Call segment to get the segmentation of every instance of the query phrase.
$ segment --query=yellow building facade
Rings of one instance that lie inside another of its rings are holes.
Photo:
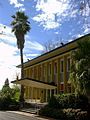
[[[24,63],[24,79],[19,79],[15,81],[11,82],[14,83],[24,85],[24,97],[26,102],[34,102],[32,101],[39,102],[47,102],[49,98],[50,98],[52,94],[67,93],[73,92],[74,90],[73,86],[70,83],[68,79],[69,79],[70,70],[71,62],[72,62],[71,55],[72,51],[76,50],[78,48],[77,43],[77,41],[81,40],[85,40],[86,37],[89,37],[90,39],[90,34],[89,34],[66,44],[55,49],[40,56],[28,61]],[[19,65],[18,67],[20,67]]]

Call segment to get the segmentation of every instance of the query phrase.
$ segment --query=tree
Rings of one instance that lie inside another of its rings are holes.
[[[0,109],[8,109],[9,106],[11,102],[12,91],[9,85],[9,82],[8,77],[5,81],[5,82],[0,93]]]
[[[54,49],[64,45],[64,42],[63,44],[62,39],[59,39],[58,37],[54,40],[49,40],[44,44],[43,45],[44,49],[43,53],[49,52],[50,51]]]
[[[4,109],[2,110],[9,109],[13,109],[14,110],[19,109],[18,99],[19,95],[19,90],[18,86],[14,85],[16,86],[13,86],[13,88],[10,88],[9,83],[8,77],[5,81],[5,82],[0,92],[0,109]],[[12,107],[12,105],[13,105],[13,106]],[[11,107],[10,108],[10,106],[11,106]]]
[[[5,95],[6,96],[11,97],[11,93],[12,91],[9,85],[9,82],[8,77],[5,81],[5,82],[2,88],[1,93]]]
[[[30,26],[30,22],[28,20],[28,16],[26,16],[24,12],[22,12],[18,11],[17,13],[16,11],[16,15],[13,15],[12,18],[14,19],[11,23],[12,29],[12,33],[13,31],[15,35],[17,40],[17,46],[19,50],[20,48],[20,52],[21,64],[21,79],[25,78],[24,77],[23,70],[24,65],[23,67],[23,51],[25,40],[25,35],[28,34],[26,33],[30,31],[31,27]],[[24,87],[25,86],[21,85],[21,90],[20,101],[23,102],[24,100]]]
[[[17,101],[18,103],[20,94],[20,90],[19,86],[15,85],[13,85],[12,88],[12,95],[13,99]]]
[[[78,43],[78,48],[77,50],[72,52],[72,63],[70,77],[71,82],[74,86],[75,90],[75,92],[80,93],[87,94],[89,89],[89,93],[90,91],[90,36],[88,37],[83,39],[83,40],[78,42],[77,45]]]

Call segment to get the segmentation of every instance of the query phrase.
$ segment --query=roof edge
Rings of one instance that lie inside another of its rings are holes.
[[[76,40],[72,40],[72,41],[65,44],[54,49],[43,54],[41,54],[41,55],[34,58],[23,63],[25,64],[38,58],[52,52],[59,49],[64,47],[68,45],[69,44],[73,43],[79,40],[84,38],[85,37],[89,36],[90,34],[90,33],[88,34],[87,34],[75,39]],[[15,66],[19,68],[22,66],[20,65]]]

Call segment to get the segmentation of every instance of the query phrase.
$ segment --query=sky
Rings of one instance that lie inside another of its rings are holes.
[[[11,25],[10,25],[12,20],[13,20],[11,16],[16,14],[15,13],[18,11],[24,11],[25,13],[29,18],[31,29],[29,33],[25,36],[25,40],[24,55],[24,61],[34,58],[42,54],[45,50],[45,44],[53,40],[54,42],[58,39],[62,42],[66,43],[79,37],[86,34],[90,33],[90,10],[88,5],[86,2],[86,11],[82,10],[81,12],[79,8],[79,6],[80,2],[84,0],[77,1],[79,0],[1,0],[0,3],[0,89],[1,89],[3,84],[4,84],[5,79],[8,78],[10,82],[11,81],[15,80],[16,76],[16,75],[20,75],[20,69],[15,68],[19,63],[20,65],[20,60],[19,51],[16,44],[16,39],[14,35],[11,31],[12,29]]]

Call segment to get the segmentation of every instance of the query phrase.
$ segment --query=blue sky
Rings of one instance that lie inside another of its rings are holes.
[[[52,40],[56,42],[57,38],[61,40],[61,41],[65,43],[65,42],[73,40],[85,34],[90,33],[90,11],[90,10],[87,3],[86,6],[86,14],[85,14],[83,10],[81,17],[81,13],[79,10],[79,5],[81,0],[80,1],[76,0],[76,4],[72,3],[72,0],[4,0],[0,1],[0,89],[3,84],[6,78],[9,78],[10,81],[15,79],[16,75],[16,74],[20,74],[16,68],[15,66],[19,64],[20,64],[20,59],[19,52],[16,45],[16,39],[14,35],[11,31],[11,27],[10,24],[12,20],[11,16],[15,14],[18,10],[24,11],[29,18],[29,20],[31,24],[31,31],[26,35],[26,39],[24,51],[24,61],[27,61],[27,59],[31,59],[41,54],[44,50],[44,46],[47,42]],[[86,19],[85,20],[85,15],[86,15]],[[2,32],[3,30],[3,34],[1,34]],[[73,6],[73,7],[70,6],[74,5]],[[6,28],[3,27],[6,26]],[[88,23],[89,23],[89,24],[85,24]]]

